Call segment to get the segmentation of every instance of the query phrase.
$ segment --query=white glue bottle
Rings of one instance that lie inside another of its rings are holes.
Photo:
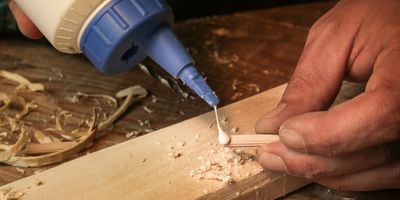
[[[82,53],[101,71],[108,74],[113,74],[123,72],[134,66],[148,56],[151,58],[174,77],[179,78],[198,95],[206,101],[210,106],[216,106],[219,102],[218,98],[198,72],[191,57],[172,31],[170,27],[173,21],[173,14],[170,8],[164,0],[14,0],[57,50],[69,54]]]

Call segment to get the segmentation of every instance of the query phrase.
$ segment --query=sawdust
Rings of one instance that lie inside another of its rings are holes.
[[[16,200],[25,199],[24,197],[28,190],[29,190],[32,188],[41,186],[44,183],[40,180],[36,179],[34,179],[32,183],[28,185],[25,189],[21,190],[13,188],[5,188],[0,190],[0,200]]]
[[[15,190],[10,188],[8,188],[0,190],[0,200],[18,200],[22,198],[25,194],[24,192]]]
[[[212,149],[206,152],[197,158],[202,164],[198,167],[190,171],[189,176],[196,178],[199,180],[214,180],[219,181],[223,183],[230,184],[236,182],[235,178],[241,178],[240,170],[246,165],[255,162],[255,158],[253,154],[249,154],[242,150],[235,149],[229,148],[213,148],[216,146],[211,142],[207,145],[210,145]]]

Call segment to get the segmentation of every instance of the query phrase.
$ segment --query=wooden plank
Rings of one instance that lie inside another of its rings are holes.
[[[214,180],[199,180],[189,175],[192,170],[204,164],[196,157],[206,155],[210,150],[225,151],[220,145],[212,145],[217,143],[217,133],[215,125],[210,128],[210,124],[215,124],[214,112],[210,112],[149,134],[114,146],[77,159],[38,174],[1,187],[0,190],[10,189],[25,192],[24,199],[165,199],[253,199],[258,196],[264,199],[273,199],[306,185],[309,181],[268,171],[261,171],[261,167],[254,161],[238,167],[238,173],[232,175],[236,183],[228,185]],[[276,106],[285,88],[285,84],[278,87],[220,109],[221,116],[225,116],[230,121],[229,126],[239,127],[239,132],[248,134],[254,133],[254,124],[259,117]],[[355,90],[353,85],[346,85],[344,97],[349,98],[360,89]],[[180,152],[180,157],[172,158],[168,154],[172,152]],[[39,180],[43,183],[38,186],[31,185]]]

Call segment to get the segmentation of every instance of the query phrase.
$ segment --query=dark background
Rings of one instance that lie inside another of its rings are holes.
[[[173,9],[175,14],[176,20],[182,20],[192,18],[208,16],[224,14],[248,10],[260,9],[268,7],[274,7],[307,2],[320,1],[328,1],[326,0],[167,0]]]

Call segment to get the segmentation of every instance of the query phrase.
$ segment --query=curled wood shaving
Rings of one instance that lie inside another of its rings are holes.
[[[28,102],[30,103],[24,104],[24,108],[23,109],[20,113],[16,114],[16,119],[19,120],[23,118],[27,115],[33,110],[37,108],[37,106],[38,105],[34,104],[34,102]]]
[[[7,94],[3,93],[0,92],[0,111],[1,111],[8,108],[9,104],[11,103],[11,99],[9,98]]]
[[[97,98],[101,98],[105,99],[113,104],[113,106],[117,107],[118,105],[118,104],[117,100],[113,97],[108,95],[100,94],[89,94],[81,92],[78,91],[74,97],[73,98],[74,100],[75,98],[78,103],[79,101],[79,97],[84,97]]]
[[[98,128],[99,131],[103,130],[114,123],[129,107],[129,105],[135,100],[135,96],[137,98],[143,98],[147,96],[147,90],[140,86],[133,86],[122,90],[116,94],[116,97],[121,98],[126,97],[126,98],[120,107],[110,116],[105,120],[99,123]],[[102,136],[102,134],[98,134],[98,137]]]
[[[56,125],[56,130],[58,131],[65,132],[64,128],[63,130],[62,120],[70,116],[71,116],[68,111],[61,111],[60,113],[56,114],[56,119],[55,117]]]
[[[21,152],[25,146],[28,141],[28,135],[25,130],[22,130],[19,138],[15,144],[11,146],[6,150],[2,152],[0,152],[0,162],[6,162],[14,156]]]
[[[37,141],[42,144],[51,143],[55,141],[52,139],[53,138],[45,134],[41,131],[39,130],[35,130],[34,132],[34,136]]]
[[[104,120],[98,123],[97,116],[98,118],[98,113],[94,109],[92,119],[90,122],[88,130],[74,131],[77,133],[67,133],[62,129],[60,117],[56,117],[57,125],[57,129],[65,135],[71,136],[80,135],[80,138],[73,138],[76,142],[71,142],[69,147],[52,153],[36,156],[19,156],[19,154],[26,146],[28,139],[28,133],[21,129],[21,136],[15,144],[10,146],[4,146],[4,151],[0,152],[0,163],[4,163],[10,165],[18,167],[39,167],[56,163],[61,162],[67,159],[91,145],[95,139],[105,134],[105,133],[99,131],[106,129],[116,121],[128,108],[136,99],[147,97],[147,91],[140,86],[134,86],[120,91],[115,95],[119,98],[125,98],[123,102],[114,113]],[[18,127],[15,119],[9,118],[9,125],[14,132]],[[43,132],[35,132],[35,138],[43,143],[48,142],[43,140]]]
[[[75,144],[69,148],[63,150],[48,154],[39,156],[30,156],[26,157],[20,156],[13,156],[6,160],[1,162],[14,166],[19,167],[38,167],[52,164],[64,161],[66,159],[79,152],[91,144],[95,137],[96,128],[94,124],[95,124],[96,120],[96,115],[95,110],[92,118],[92,122],[91,126],[87,132],[87,135],[83,137]]]
[[[19,83],[18,89],[19,88],[26,88],[32,91],[44,91],[44,85],[39,83],[31,83],[29,80],[22,76],[18,74],[6,71],[7,70],[0,70],[0,77],[2,77],[16,82]]]

